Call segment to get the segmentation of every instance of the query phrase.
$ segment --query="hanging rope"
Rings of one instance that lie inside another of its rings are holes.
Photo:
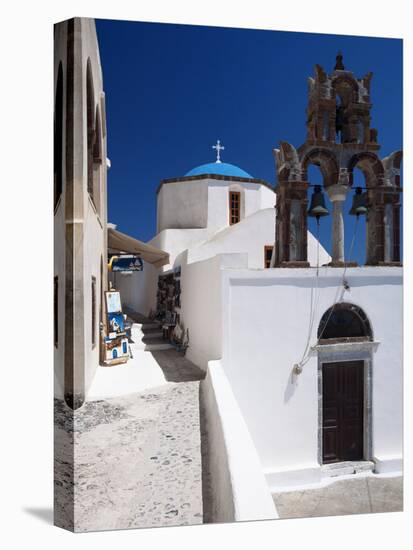
[[[317,309],[318,309],[319,279],[319,256],[320,242],[319,233],[320,229],[319,225],[319,218],[317,221],[317,241],[316,264],[316,283],[311,292],[310,313],[310,319],[309,326],[305,348],[301,359],[297,365],[301,367],[303,366],[306,357],[309,351],[312,332],[313,327]]]
[[[319,220],[317,224],[317,257],[316,280],[315,286],[312,290],[312,296],[314,291],[315,298],[312,297],[310,305],[310,317],[309,328],[305,348],[301,360],[293,366],[296,374],[300,374],[304,365],[307,363],[310,358],[310,353],[314,347],[318,345],[337,304],[341,301],[344,291],[345,277],[348,265],[351,260],[357,232],[359,217],[357,215],[355,224],[351,243],[347,261],[344,261],[344,268],[340,284],[336,290],[333,305],[330,310],[329,314],[320,334],[317,338],[316,344],[310,346],[311,337],[319,301],[319,250],[320,246],[319,231]]]
[[[345,288],[344,286],[345,282],[345,277],[348,265],[349,261],[350,263],[358,227],[359,215],[356,218],[352,240],[350,248],[348,260],[345,264],[342,276],[341,284],[338,286],[333,304],[330,310],[330,312],[320,334],[317,339],[316,345],[318,345],[320,341],[334,310],[336,305],[340,302],[343,296]],[[338,296],[341,290],[341,295],[339,298]]]

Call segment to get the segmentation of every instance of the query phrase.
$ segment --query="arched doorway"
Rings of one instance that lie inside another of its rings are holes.
[[[321,464],[369,460],[371,456],[371,377],[373,334],[369,320],[361,308],[352,303],[339,303],[328,309],[322,317],[318,329],[319,380],[319,459]]]

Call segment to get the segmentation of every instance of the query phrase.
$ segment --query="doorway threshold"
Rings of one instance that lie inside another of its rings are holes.
[[[363,461],[347,461],[324,464],[321,467],[322,478],[334,477],[360,473],[373,472],[375,464],[371,461],[361,460]]]

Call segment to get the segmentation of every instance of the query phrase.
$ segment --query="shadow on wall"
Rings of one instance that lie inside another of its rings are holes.
[[[298,384],[297,375],[296,376],[292,367],[291,369],[288,378],[287,383],[284,394],[284,403],[287,403],[291,398],[294,395],[297,384]]]

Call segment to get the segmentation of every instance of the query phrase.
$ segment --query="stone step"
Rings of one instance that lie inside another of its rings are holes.
[[[328,464],[323,465],[321,469],[323,477],[334,477],[346,475],[355,474],[363,472],[374,471],[374,463],[370,461],[345,461],[343,462]]]
[[[146,344],[144,348],[145,351],[159,351],[163,350],[174,349],[172,345],[168,342],[167,341],[163,341],[163,343],[158,343]]]
[[[172,349],[173,347],[168,341],[160,337],[154,337],[148,336],[134,341],[134,345],[136,349],[148,351],[158,351],[163,350]]]
[[[132,327],[133,327],[139,330],[144,331],[156,329],[158,329],[161,327],[160,323],[156,322],[137,323],[132,320]]]
[[[161,325],[158,322],[154,321],[152,322],[150,322],[144,323],[140,325],[142,330],[144,331],[154,329],[159,329]]]
[[[133,324],[131,328],[131,335],[133,340],[137,341],[142,339],[146,337],[161,337],[163,333],[159,326],[151,327],[153,328],[143,330],[139,325]]]
[[[374,466],[375,466],[374,462],[370,461],[361,461],[357,462],[353,462],[353,464],[355,468],[355,473],[357,473],[369,471],[374,471]]]
[[[148,337],[152,338],[157,337],[161,338],[163,335],[163,331],[157,328],[156,329],[146,330],[143,333],[143,337],[144,339]]]
[[[163,335],[163,331],[158,327],[143,331],[135,326],[133,326],[131,332],[132,337],[136,340],[140,340],[145,338],[152,337],[150,338],[157,337],[162,337]]]

